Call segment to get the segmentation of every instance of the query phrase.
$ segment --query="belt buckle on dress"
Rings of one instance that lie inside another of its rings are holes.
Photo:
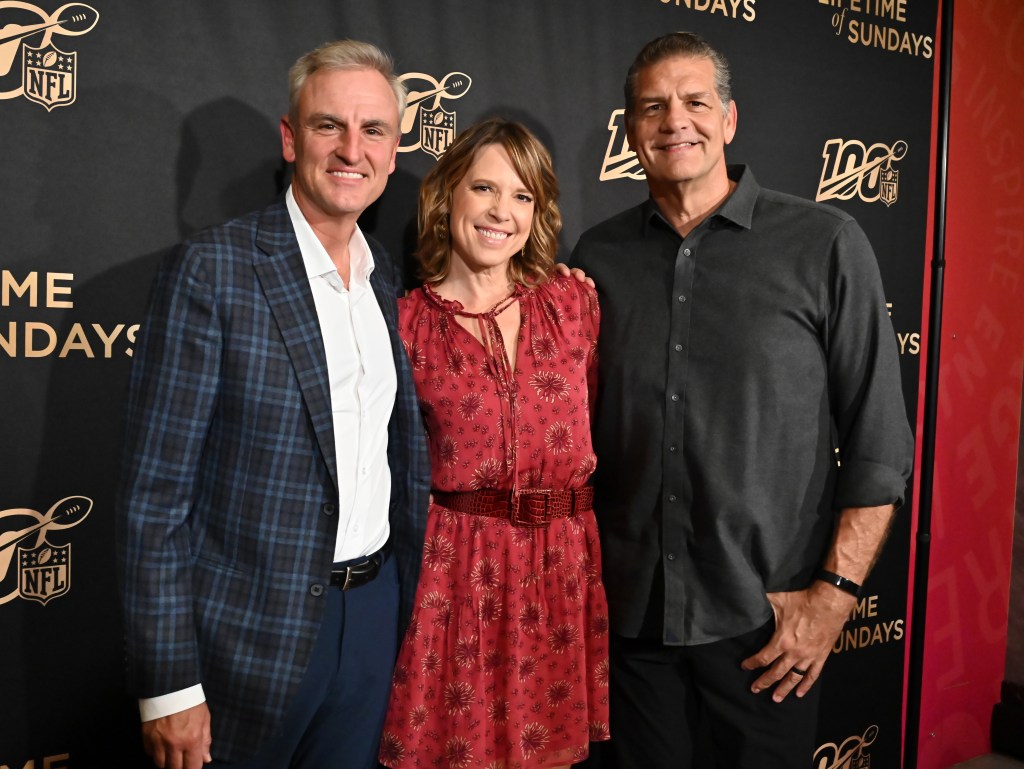
[[[514,526],[525,527],[544,527],[550,522],[549,511],[549,489],[520,489],[512,495],[510,510],[510,520]]]

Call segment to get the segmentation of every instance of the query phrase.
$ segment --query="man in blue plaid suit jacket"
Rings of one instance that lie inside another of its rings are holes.
[[[396,331],[399,273],[382,249],[359,232],[356,219],[380,195],[395,164],[404,92],[386,56],[369,44],[341,40],[305,55],[291,70],[291,106],[281,128],[284,158],[295,166],[286,200],[195,236],[175,250],[158,274],[132,371],[118,515],[118,556],[131,681],[142,711],[144,745],[157,766],[195,768],[206,762],[233,767],[376,767],[377,741],[390,687],[399,620],[409,615],[422,552],[430,470],[409,364]],[[339,403],[341,369],[353,377],[356,403]],[[345,341],[357,360],[337,352]],[[363,478],[377,468],[377,486]],[[335,324],[341,306],[348,320]],[[337,556],[355,548],[352,559]]]

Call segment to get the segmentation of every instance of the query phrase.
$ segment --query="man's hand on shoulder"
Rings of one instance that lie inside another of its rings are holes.
[[[556,263],[556,272],[561,275],[566,276],[571,276],[580,282],[584,283],[592,288],[596,287],[593,279],[587,276],[584,271],[578,268],[569,268],[565,263]]]
[[[836,640],[856,603],[855,598],[821,582],[817,582],[803,591],[768,593],[767,597],[774,610],[776,626],[775,632],[765,647],[741,663],[741,667],[746,670],[766,669],[751,686],[755,694],[775,685],[772,697],[776,702],[782,702],[795,688],[797,697],[803,697],[813,686],[820,674]]]
[[[210,750],[211,742],[210,715],[207,703],[203,703],[174,714],[142,723],[143,742],[146,751],[159,769],[199,769],[203,764],[212,762]]]

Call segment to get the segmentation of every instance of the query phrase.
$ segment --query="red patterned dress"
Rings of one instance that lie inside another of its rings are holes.
[[[413,617],[398,658],[380,753],[383,765],[403,769],[527,769],[579,762],[588,756],[589,741],[608,739],[608,618],[595,517],[591,509],[536,527],[517,526],[503,518],[455,512],[435,503],[429,511],[423,561]],[[594,392],[599,314],[595,291],[573,279],[559,276],[536,288],[520,288],[488,313],[470,314],[425,286],[400,300],[400,333],[413,364],[416,386],[427,427],[435,492],[464,492],[482,489],[563,489],[584,487],[596,464],[590,440],[590,394]],[[495,317],[513,301],[519,301],[521,317],[516,367],[509,373]],[[490,340],[496,356],[456,321],[456,313],[472,320]]]

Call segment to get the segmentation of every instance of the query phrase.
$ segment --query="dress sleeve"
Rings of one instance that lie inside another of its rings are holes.
[[[598,342],[600,322],[600,309],[596,290],[588,285],[571,277],[565,278],[577,293],[580,321],[580,343],[585,352],[584,362],[586,373],[588,403],[591,421],[593,421],[598,389]]]
[[[598,391],[598,343],[600,319],[600,309],[597,294],[594,289],[584,285],[587,313],[584,319],[584,327],[590,344],[587,361],[587,371],[588,399],[591,421],[593,421]]]
[[[833,243],[830,262],[827,333],[830,399],[837,432],[840,463],[834,501],[834,509],[902,503],[913,460],[913,439],[905,409],[896,339],[888,314],[877,261],[865,234],[855,222],[849,221],[838,231]]]

